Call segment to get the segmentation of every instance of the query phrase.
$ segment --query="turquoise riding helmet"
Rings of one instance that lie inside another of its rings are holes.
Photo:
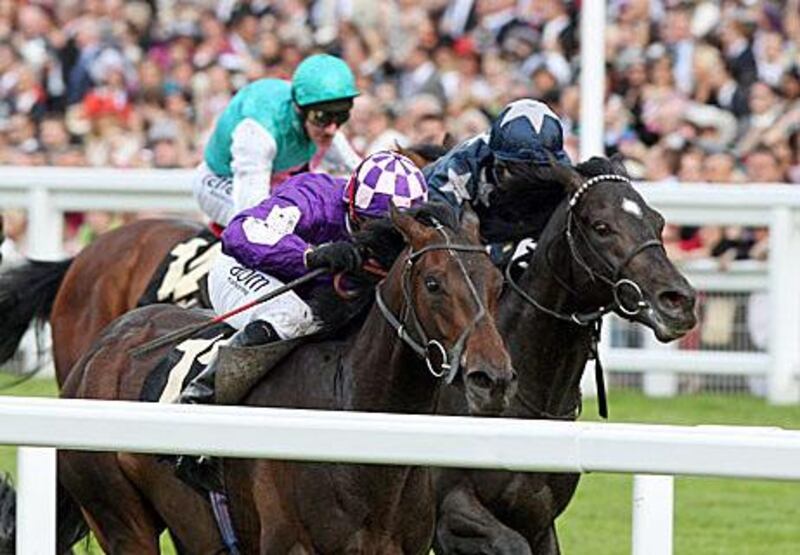
[[[352,99],[360,94],[356,84],[355,77],[346,63],[340,58],[326,54],[315,54],[302,61],[295,70],[292,80],[292,93],[295,103],[302,108],[311,105]]]

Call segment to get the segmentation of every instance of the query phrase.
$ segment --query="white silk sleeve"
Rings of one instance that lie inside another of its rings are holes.
[[[259,203],[270,195],[270,187],[273,162],[277,153],[277,144],[273,136],[263,127],[253,119],[245,119],[237,125],[232,134],[232,141],[231,152],[232,156],[231,167],[233,173],[232,196],[235,214]]]
[[[331,145],[323,155],[318,167],[312,167],[312,171],[324,171],[331,174],[338,175],[348,175],[353,172],[361,161],[361,157],[357,154],[347,139],[341,131],[337,131],[332,140]]]

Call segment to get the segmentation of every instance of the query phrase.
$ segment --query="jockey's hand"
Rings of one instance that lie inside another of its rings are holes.
[[[306,254],[306,265],[309,269],[322,268],[326,268],[332,273],[347,272],[351,272],[361,267],[363,261],[360,253],[355,245],[349,242],[343,241],[321,245],[316,247]]]

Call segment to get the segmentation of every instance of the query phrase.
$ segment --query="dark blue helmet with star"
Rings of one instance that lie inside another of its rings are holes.
[[[489,146],[495,158],[502,161],[521,162],[532,162],[538,165],[549,165],[551,156],[561,163],[570,165],[570,161],[563,147],[563,129],[558,116],[544,103],[531,99],[523,99],[509,103],[500,113],[492,124],[489,141]]]

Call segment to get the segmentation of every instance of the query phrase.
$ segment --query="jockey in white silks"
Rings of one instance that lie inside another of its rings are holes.
[[[235,95],[219,118],[205,149],[204,160],[197,168],[193,183],[194,194],[202,211],[219,227],[225,227],[236,214],[268,197],[273,187],[291,175],[300,171],[322,167],[347,175],[359,164],[360,158],[353,150],[339,129],[348,119],[354,98],[359,94],[353,73],[342,59],[326,54],[309,56],[299,64],[290,82],[279,79],[266,78],[248,84]]]

